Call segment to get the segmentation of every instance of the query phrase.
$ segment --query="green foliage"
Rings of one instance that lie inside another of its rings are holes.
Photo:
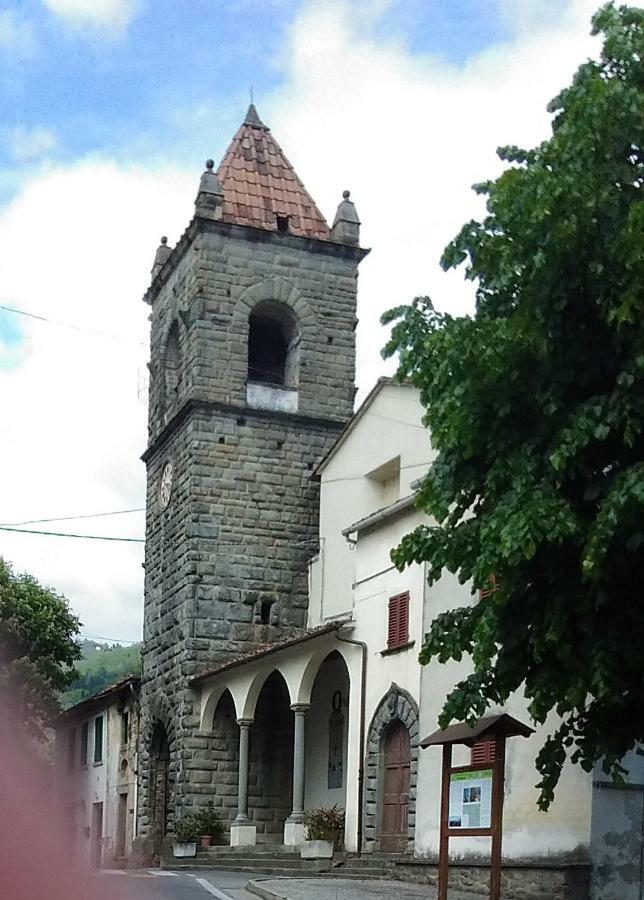
[[[64,708],[69,708],[82,700],[95,694],[129,674],[139,674],[141,665],[141,644],[136,644],[129,646],[101,644],[86,639],[80,644],[83,657],[76,667],[77,677],[61,697],[61,703]]]
[[[73,666],[80,656],[80,649],[74,639],[79,629],[79,621],[69,610],[67,601],[52,590],[42,587],[32,576],[14,574],[10,565],[0,558],[0,703],[6,716],[9,712],[31,734],[42,740],[47,722],[59,709],[57,697],[58,692],[65,689],[76,676]]]
[[[197,813],[186,813],[177,820],[174,825],[174,835],[176,843],[193,843],[199,840],[203,833],[201,830],[201,824]]]
[[[618,760],[644,738],[644,611],[641,592],[644,575],[644,82],[644,10],[607,5],[594,15],[593,28],[604,35],[602,58],[582,64],[572,83],[549,106],[554,115],[552,137],[531,151],[505,146],[498,153],[510,165],[498,179],[475,188],[487,197],[487,217],[467,224],[443,254],[444,269],[464,264],[467,277],[476,282],[476,318],[454,317],[437,312],[427,297],[387,313],[383,321],[395,323],[384,355],[400,354],[399,378],[409,378],[420,390],[438,459],[422,485],[419,501],[432,521],[406,537],[391,556],[398,567],[427,560],[432,583],[446,569],[480,590],[495,573],[500,588],[472,606],[443,613],[433,621],[420,655],[421,663],[472,656],[473,672],[448,695],[439,723],[475,718],[522,688],[537,724],[554,711],[561,719],[537,757],[541,808],[548,808],[566,756],[589,772],[598,759],[618,781],[623,771]]]
[[[330,841],[334,843],[338,842],[344,830],[345,820],[345,813],[335,805],[329,808],[318,808],[306,811],[304,819],[306,830],[306,840],[319,840]]]
[[[199,837],[203,836],[220,837],[225,831],[225,826],[218,811],[215,809],[212,801],[204,807],[200,808],[195,814],[200,832]]]

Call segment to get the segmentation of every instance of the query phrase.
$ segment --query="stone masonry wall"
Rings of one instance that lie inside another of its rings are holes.
[[[504,900],[589,900],[589,878],[590,866],[586,864],[556,865],[536,862],[521,864],[502,864],[501,893]],[[487,863],[450,862],[449,877],[449,888],[479,897],[486,896],[489,891],[490,867]],[[395,868],[395,876],[402,880],[438,887],[438,863],[426,860],[400,861]]]
[[[149,295],[152,302],[151,367],[149,446],[145,456],[148,473],[139,830],[144,840],[151,833],[152,813],[148,806],[150,764],[148,743],[154,719],[161,721],[170,739],[170,828],[174,808],[201,802],[212,792],[209,779],[217,737],[199,733],[199,696],[188,684],[191,677],[220,659],[304,628],[306,622],[308,558],[316,551],[318,532],[318,486],[310,477],[315,466],[328,450],[352,412],[357,263],[360,255],[350,248],[205,221],[194,225],[177,264],[171,259]],[[246,406],[248,317],[255,303],[270,299],[286,304],[299,321],[299,403],[296,415],[251,409]],[[164,348],[174,322],[178,331],[179,368],[174,395],[168,395],[164,372]],[[169,460],[174,471],[171,501],[164,511],[159,502],[160,473]],[[261,603],[271,603],[269,625],[259,622]]]

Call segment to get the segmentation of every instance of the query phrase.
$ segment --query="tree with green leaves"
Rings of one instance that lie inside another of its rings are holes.
[[[53,591],[42,586],[29,574],[16,575],[8,564],[0,557],[0,705],[3,717],[10,715],[33,736],[41,739],[49,720],[59,710],[58,693],[68,687],[77,675],[73,665],[81,657],[81,649],[75,638],[79,630],[79,621],[70,611],[66,600]]]
[[[553,709],[560,719],[537,756],[541,809],[549,806],[566,757],[590,771],[598,760],[619,781],[622,756],[644,738],[644,10],[608,4],[593,16],[594,33],[604,35],[601,57],[581,65],[571,85],[551,102],[552,137],[530,151],[508,146],[497,151],[508,165],[499,179],[474,187],[486,197],[487,216],[467,223],[442,256],[444,270],[465,264],[466,277],[476,282],[476,316],[456,317],[437,311],[427,297],[388,312],[382,321],[394,324],[384,355],[399,354],[399,376],[418,386],[437,457],[419,492],[419,504],[432,519],[405,537],[391,555],[398,568],[427,560],[431,582],[446,570],[484,594],[471,605],[443,613],[432,622],[419,657],[422,664],[472,657],[472,672],[448,694],[439,721],[472,720],[518,691],[525,693],[533,721],[542,724]]]

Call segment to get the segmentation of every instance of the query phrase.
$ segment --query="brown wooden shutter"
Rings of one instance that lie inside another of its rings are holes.
[[[390,597],[388,611],[388,648],[391,649],[402,646],[408,643],[409,621],[409,593],[406,592],[401,594]]]
[[[482,764],[495,762],[496,754],[495,738],[487,738],[475,742],[471,749],[471,764]]]
[[[489,587],[485,589],[481,589],[479,592],[479,597],[481,600],[486,598],[490,596],[498,590],[497,578],[495,574],[491,574],[489,581]]]

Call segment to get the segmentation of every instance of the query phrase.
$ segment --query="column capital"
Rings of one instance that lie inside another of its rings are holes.
[[[291,710],[295,713],[305,714],[309,711],[310,707],[310,703],[295,703],[290,706]]]
[[[245,727],[250,727],[254,722],[254,718],[240,718],[236,720],[240,728]]]

